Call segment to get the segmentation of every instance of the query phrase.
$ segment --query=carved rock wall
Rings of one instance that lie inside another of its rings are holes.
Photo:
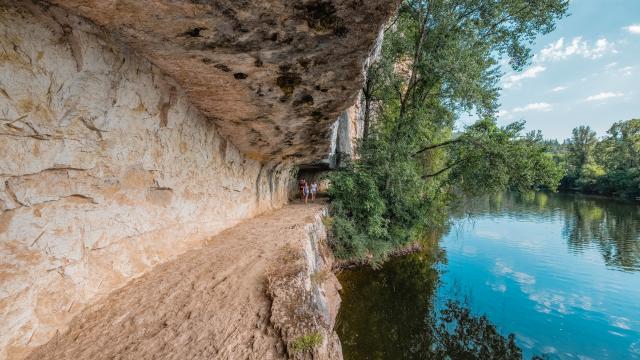
[[[69,320],[89,303],[160,263],[201,245],[207,238],[251,216],[286,203],[289,170],[287,163],[261,163],[243,156],[233,143],[222,137],[214,123],[204,118],[191,104],[181,86],[167,77],[156,67],[91,24],[62,10],[13,1],[0,2],[0,358],[21,358],[30,349],[45,342],[65,327]]]

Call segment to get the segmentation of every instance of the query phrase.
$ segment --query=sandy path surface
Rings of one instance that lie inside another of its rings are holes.
[[[283,359],[284,347],[269,323],[270,301],[264,293],[265,271],[274,257],[276,251],[289,242],[303,236],[304,224],[313,221],[313,217],[321,209],[321,205],[292,204],[274,212],[244,222],[214,237],[202,248],[188,252],[172,261],[162,264],[86,309],[70,323],[70,328],[30,354],[29,359],[239,359]]]

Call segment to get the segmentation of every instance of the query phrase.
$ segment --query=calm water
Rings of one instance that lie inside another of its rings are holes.
[[[366,269],[344,272],[339,276],[343,286],[343,301],[337,327],[346,359],[422,359],[443,358],[435,353],[439,339],[433,331],[442,320],[441,312],[449,300],[456,300],[474,316],[485,315],[501,335],[514,334],[526,360],[536,355],[551,359],[640,359],[640,205],[612,200],[573,195],[538,194],[527,197],[511,194],[475,200],[465,204],[448,231],[439,241],[431,241],[424,252],[393,260],[377,271]],[[476,336],[472,327],[464,336]]]

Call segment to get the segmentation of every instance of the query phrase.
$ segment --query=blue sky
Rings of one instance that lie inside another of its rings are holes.
[[[505,124],[522,119],[526,120],[528,130],[541,130],[546,138],[555,138],[562,140],[569,137],[573,128],[579,125],[589,125],[602,137],[613,122],[640,117],[640,0],[571,0],[569,16],[559,21],[555,32],[539,37],[533,48],[535,55],[530,66],[517,74],[507,69],[501,83],[502,91],[499,124]],[[467,118],[463,123],[470,122]]]

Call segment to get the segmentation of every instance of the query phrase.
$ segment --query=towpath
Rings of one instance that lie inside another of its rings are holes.
[[[321,204],[291,204],[279,210],[251,219],[221,233],[213,238],[202,248],[190,251],[169,262],[159,265],[146,274],[132,281],[86,309],[72,321],[69,328],[30,354],[29,359],[71,359],[75,360],[120,359],[281,359],[284,348],[269,322],[270,302],[264,292],[265,272],[278,249],[303,236],[304,224],[309,223],[322,208]]]

